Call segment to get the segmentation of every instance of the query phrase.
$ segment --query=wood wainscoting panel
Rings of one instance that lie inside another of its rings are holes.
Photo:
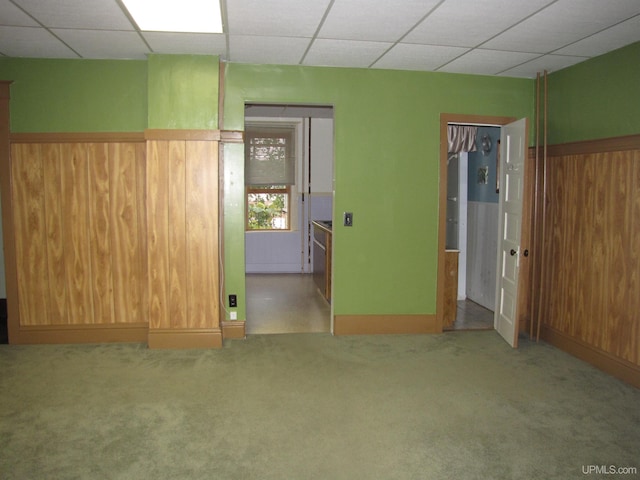
[[[196,141],[187,143],[186,189],[187,232],[188,244],[186,260],[188,272],[187,294],[188,302],[188,328],[203,328],[218,327],[219,318],[218,232],[218,163],[217,159],[218,149],[217,142]]]
[[[65,245],[62,203],[62,197],[60,193],[62,186],[62,171],[61,150],[59,144],[44,144],[37,146],[41,149],[44,160],[43,164],[44,170],[44,189],[46,210],[47,260],[47,266],[49,305],[48,324],[57,325],[69,323],[68,314],[69,314],[67,289],[65,255]],[[44,316],[40,323],[45,323]]]
[[[91,144],[87,146],[88,164],[88,189],[93,199],[89,204],[88,218],[89,222],[89,244],[93,246],[91,254],[90,274],[94,317],[95,323],[110,323],[114,321],[114,295],[112,295],[113,275],[111,259],[112,254],[110,236],[110,177],[108,144]]]
[[[109,170],[112,178],[120,179],[115,183],[111,183],[109,219],[110,230],[112,271],[114,276],[113,287],[113,298],[115,314],[112,318],[112,322],[137,323],[148,322],[148,301],[147,297],[146,212],[145,203],[146,187],[145,143],[111,143],[109,147]]]
[[[147,144],[147,229],[148,280],[149,304],[149,328],[168,328],[170,315],[168,289],[170,284],[169,277],[169,220],[168,211],[169,199],[168,192],[169,162],[165,161],[169,156],[169,141],[154,141]]]
[[[168,288],[169,302],[168,323],[166,327],[179,328],[187,326],[187,298],[188,294],[187,279],[187,247],[186,214],[187,206],[185,200],[187,195],[186,178],[186,142],[174,141],[169,144],[168,158],[169,180],[167,184],[168,194],[169,241],[168,260],[169,269]]]
[[[87,144],[61,144],[62,174],[62,184],[59,192],[62,200],[62,208],[64,248],[64,257],[68,299],[67,306],[69,311],[68,322],[74,324],[90,324],[95,323],[93,307],[93,293],[91,287],[91,270],[92,250],[89,235],[92,204],[88,182],[89,178],[89,164]],[[94,275],[100,275],[99,271]]]
[[[63,338],[66,330],[58,328],[65,325],[80,328],[92,325],[147,324],[146,278],[145,167],[145,144],[141,142],[55,142],[53,137],[47,136],[47,144],[31,140],[11,145],[11,204],[16,252],[16,280],[18,285],[19,327],[10,338],[11,343],[32,343],[43,338],[47,329],[30,329],[26,327],[56,327],[56,338]],[[91,338],[97,338],[95,330]]]
[[[389,334],[416,334],[439,333],[441,331],[435,314],[431,315],[426,314],[424,315],[336,315],[334,318],[334,335]]]
[[[562,155],[548,158],[545,168],[546,196],[544,226],[546,237],[541,241],[544,252],[541,268],[541,310],[539,314],[544,326],[555,334],[634,365],[640,365],[640,298],[638,294],[640,269],[640,149],[630,150]]]
[[[12,145],[11,152],[12,197],[17,268],[18,297],[21,325],[50,324],[49,307],[50,292],[47,271],[47,241],[44,184],[44,169],[40,145]]]
[[[148,159],[147,166],[148,225],[149,305],[150,310],[149,331],[149,347],[154,348],[185,347],[191,343],[195,346],[217,346],[217,342],[202,339],[221,334],[219,322],[218,190],[218,141],[171,138],[170,133],[164,131],[161,139],[147,138]]]

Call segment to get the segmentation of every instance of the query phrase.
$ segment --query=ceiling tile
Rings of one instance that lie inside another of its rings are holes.
[[[550,73],[576,64],[586,60],[586,57],[580,57],[556,55],[544,55],[533,60],[500,73],[498,74],[501,76],[523,77],[530,78],[535,78],[538,72],[542,73],[545,69]]]
[[[312,37],[319,26],[329,4],[329,0],[302,1],[298,0],[228,0],[227,5],[228,33],[232,35],[259,35],[279,37],[297,36]]]
[[[548,53],[596,33],[640,12],[640,2],[636,0],[608,0],[604,9],[602,0],[559,0],[557,2],[509,30],[484,44],[484,48],[529,52]]]
[[[528,0],[524,2],[515,2],[511,0],[457,0],[444,2],[402,41],[413,43],[475,47],[521,20],[549,4],[553,0]]]
[[[303,64],[308,65],[349,67],[364,68],[369,66],[375,61],[388,49],[392,46],[392,43],[351,41],[347,40],[338,40],[318,39],[314,41],[305,58]]]
[[[299,63],[309,43],[310,39],[302,38],[280,37],[270,37],[235,35],[229,35],[229,52],[230,56],[229,61],[243,63],[281,64],[294,65]]]
[[[145,59],[149,50],[140,37],[137,32],[116,31],[64,29],[54,29],[53,32],[84,58],[97,59]]]
[[[159,32],[142,32],[143,36],[152,49],[154,53],[169,54],[222,55],[226,55],[226,39],[224,34],[207,34]]]
[[[457,73],[493,75],[533,59],[540,55],[532,53],[499,51],[480,49],[475,49],[456,59],[438,70],[444,72]]]
[[[432,71],[469,50],[468,48],[460,47],[408,44],[402,43],[396,45],[379,60],[373,66],[373,68],[382,68],[406,70],[415,70]]]
[[[407,0],[391,3],[387,0],[342,0],[334,3],[318,35],[319,38],[397,42],[412,28],[437,4],[439,0]]]
[[[41,28],[29,27],[0,26],[0,52],[4,55],[11,57],[29,57],[52,58],[79,58],[76,54],[45,29]]]
[[[587,56],[591,57],[600,55],[616,49],[620,48],[629,44],[629,39],[634,38],[640,42],[640,15],[633,18],[566,47],[555,51],[556,54],[569,55]]]
[[[53,1],[31,0],[15,0],[21,7],[45,26],[51,28],[105,29],[110,30],[134,30],[133,26],[115,1],[95,0],[59,0]]]
[[[40,26],[34,20],[13,4],[6,0],[0,0],[0,24],[7,26]]]

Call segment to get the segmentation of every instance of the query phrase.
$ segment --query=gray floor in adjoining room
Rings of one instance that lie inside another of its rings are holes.
[[[246,334],[314,333],[329,333],[331,328],[331,308],[329,303],[323,298],[314,282],[311,274],[292,273],[288,274],[246,274],[246,283],[247,315]]]
[[[289,274],[246,274],[247,315],[246,334],[312,333],[329,333],[331,328],[331,308],[329,303],[323,299],[314,282],[312,274],[287,273]],[[459,301],[456,321],[450,330],[493,330],[493,312],[468,299]]]

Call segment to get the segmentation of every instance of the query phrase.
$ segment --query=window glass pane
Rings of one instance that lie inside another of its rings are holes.
[[[289,201],[289,197],[288,193],[277,193],[253,192],[249,191],[247,198],[247,228],[251,230],[257,230],[261,229],[268,230],[285,230],[289,229],[288,221]],[[283,186],[271,186],[275,189],[282,190]],[[268,187],[260,187],[260,190],[268,189]]]

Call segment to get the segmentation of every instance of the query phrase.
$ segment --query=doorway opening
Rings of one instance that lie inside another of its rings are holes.
[[[498,185],[497,152],[499,147],[501,127],[493,125],[473,125],[474,138],[473,147],[466,148],[459,152],[447,152],[446,256],[457,256],[457,290],[455,319],[449,317],[443,328],[447,330],[480,330],[493,329],[495,302],[496,258],[498,235],[498,206],[499,202]]]
[[[440,183],[443,187],[440,192],[439,223],[439,253],[437,309],[443,330],[494,329],[495,281],[497,259],[498,217],[497,204],[489,205],[496,201],[497,177],[497,155],[501,127],[513,122],[516,118],[457,114],[442,114],[440,122]],[[448,149],[448,125],[476,126],[478,130],[475,141],[477,153],[470,163],[468,153],[450,155]],[[452,274],[458,282],[450,282]],[[485,148],[487,155],[482,154]],[[487,136],[483,143],[483,135]]]
[[[331,222],[333,214],[333,106],[254,104],[245,104],[245,201],[247,206],[245,214],[245,275],[247,310],[246,334],[308,333],[331,333],[331,306],[314,281],[313,221]]]

